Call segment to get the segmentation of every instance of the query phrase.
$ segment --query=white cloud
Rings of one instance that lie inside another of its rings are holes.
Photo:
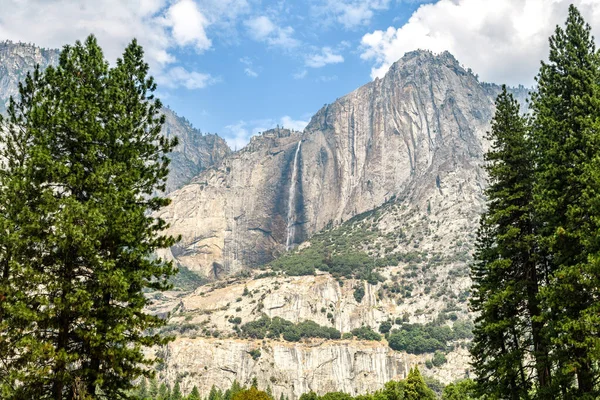
[[[313,68],[319,68],[324,66],[328,64],[340,63],[344,61],[343,56],[339,54],[335,54],[330,47],[322,47],[321,53],[312,55],[307,57],[306,62],[306,66]]]
[[[393,63],[403,56],[405,52],[417,49],[428,49],[434,52],[450,51],[460,62],[474,70],[485,81],[499,83],[532,85],[541,59],[546,59],[548,52],[548,39],[557,24],[563,25],[567,15],[568,5],[573,2],[594,29],[595,36],[600,38],[600,1],[595,0],[441,0],[436,3],[421,5],[405,25],[399,28],[391,27],[384,31],[378,30],[364,35],[361,43],[363,59],[374,61],[371,77],[382,77]]]
[[[295,120],[288,116],[285,116],[281,118],[281,125],[285,128],[286,128],[298,131],[303,131],[306,126],[307,126],[309,121],[299,120]]]
[[[170,85],[185,84],[189,87],[204,87],[210,79],[200,72],[187,71],[181,66],[172,69],[177,60],[174,53],[175,48],[191,47],[199,53],[211,47],[211,41],[207,35],[207,28],[219,18],[219,10],[205,8],[201,10],[197,4],[205,5],[205,0],[199,3],[192,0],[140,0],[136,1],[108,0],[0,0],[2,11],[8,11],[0,13],[0,38],[33,43],[46,48],[60,48],[66,44],[72,44],[76,40],[84,40],[91,32],[96,36],[108,60],[113,63],[122,53],[127,44],[135,37],[144,48],[146,61],[150,64],[151,72],[157,79]]]
[[[304,69],[298,72],[293,74],[293,78],[299,80],[297,79],[302,79],[306,77],[307,75],[307,71],[308,70]]]
[[[248,67],[244,69],[245,74],[250,77],[254,78],[258,77],[258,73],[249,67]]]
[[[287,129],[291,129],[299,131],[303,131],[309,121],[301,120],[296,120],[286,115],[277,120],[271,118],[248,121],[241,120],[233,124],[227,125],[224,129],[223,136],[231,148],[238,150],[244,147],[249,141],[251,137],[267,130],[275,128],[278,125]]]
[[[259,74],[256,70],[253,65],[253,61],[248,57],[244,57],[239,59],[239,60],[242,64],[246,65],[246,69],[245,67],[244,72],[247,76],[254,78],[258,77]]]
[[[192,0],[180,0],[168,8],[166,15],[167,24],[171,27],[173,39],[179,46],[194,45],[198,51],[203,51],[211,47],[211,42],[206,35],[205,28],[208,23],[207,19],[203,15]]]
[[[219,80],[214,78],[209,74],[201,73],[193,71],[188,71],[182,67],[178,66],[170,69],[157,77],[158,84],[171,88],[184,87],[191,90],[203,88],[218,81]]]
[[[350,29],[367,24],[372,20],[375,12],[385,10],[389,7],[390,0],[316,0],[311,7],[312,16],[326,25],[337,24],[342,24],[345,28]]]
[[[337,75],[333,75],[329,76],[320,76],[316,79],[317,81],[326,83],[327,82],[335,81],[339,78],[338,77]]]
[[[293,38],[294,30],[291,26],[281,27],[277,25],[267,16],[261,15],[263,16],[254,17],[246,21],[245,24],[251,37],[257,41],[264,42],[271,46],[281,47],[285,49],[291,49],[297,47],[300,43],[297,39]]]

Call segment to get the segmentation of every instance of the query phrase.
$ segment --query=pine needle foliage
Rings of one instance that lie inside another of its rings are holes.
[[[155,250],[175,244],[175,238],[161,234],[167,224],[151,213],[168,204],[169,200],[153,195],[164,187],[169,162],[166,156],[178,142],[160,135],[165,116],[160,115],[161,102],[153,96],[156,86],[143,59],[143,50],[134,39],[113,67],[106,62],[95,38],[91,35],[85,42],[63,47],[58,66],[41,71],[37,67],[20,86],[20,98],[10,100],[7,117],[0,121],[0,161],[0,397],[6,399],[70,399],[75,397],[115,399],[126,398],[133,381],[140,376],[152,376],[148,369],[154,362],[143,354],[143,347],[165,344],[169,340],[148,332],[163,325],[162,320],[143,311],[148,301],[142,292],[146,289],[168,289],[168,278],[175,272],[172,264],[152,256]]]

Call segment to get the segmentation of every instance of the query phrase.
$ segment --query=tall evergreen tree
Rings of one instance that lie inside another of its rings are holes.
[[[437,397],[434,392],[426,384],[417,367],[413,367],[410,371],[405,382],[404,389],[404,400],[435,400]]]
[[[194,386],[191,392],[188,396],[188,400],[201,400],[200,392],[196,386]]]
[[[478,387],[481,394],[514,399],[527,399],[532,384],[530,380],[532,373],[527,368],[528,349],[533,347],[540,386],[545,386],[548,374],[547,358],[539,320],[540,308],[538,301],[538,275],[534,254],[533,227],[531,218],[532,172],[533,168],[531,151],[527,138],[527,125],[519,110],[519,105],[504,85],[496,101],[496,113],[492,121],[492,128],[487,137],[492,146],[485,156],[489,185],[485,192],[488,198],[486,212],[482,215],[474,264],[472,268],[473,291],[471,308],[478,313],[472,350],[473,362],[477,376]]]
[[[598,398],[598,362],[600,355],[600,316],[598,307],[600,283],[600,272],[598,261],[600,257],[600,209],[598,205],[600,182],[598,175],[600,148],[600,65],[590,28],[575,7],[571,5],[565,28],[557,27],[550,41],[549,61],[542,64],[537,80],[539,89],[532,99],[534,122],[532,133],[536,164],[534,192],[534,208],[542,266],[547,279],[541,292],[541,297],[547,311],[545,315],[553,345],[552,352],[556,370],[552,381],[556,391],[560,388],[562,398]]]
[[[4,361],[0,366],[2,398],[64,399],[81,390],[93,398],[125,398],[134,378],[151,375],[147,368],[154,361],[143,356],[142,347],[163,344],[167,340],[147,331],[165,324],[162,320],[143,311],[147,301],[143,294],[144,288],[163,289],[168,287],[167,279],[174,271],[172,264],[152,257],[154,250],[172,245],[176,239],[160,234],[167,225],[149,213],[167,204],[169,200],[152,195],[163,186],[168,172],[167,154],[177,141],[165,139],[160,133],[164,118],[158,114],[162,104],[152,96],[156,86],[148,71],[141,47],[133,40],[113,68],[109,68],[94,37],[90,36],[85,42],[63,48],[58,67],[49,67],[43,74],[37,70],[20,86],[20,100],[10,102],[7,118],[1,121],[0,129],[6,132],[0,144],[2,164],[0,171],[0,263],[2,270],[0,291],[0,356]]]

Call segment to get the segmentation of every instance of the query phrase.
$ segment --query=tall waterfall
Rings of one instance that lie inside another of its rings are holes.
[[[286,250],[289,250],[293,241],[295,232],[295,197],[297,174],[297,166],[298,156],[302,142],[299,140],[294,157],[293,166],[291,180],[289,188],[288,203],[287,228]]]

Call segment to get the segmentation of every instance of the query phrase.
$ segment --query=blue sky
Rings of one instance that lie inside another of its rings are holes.
[[[532,86],[541,59],[546,57],[548,50],[547,39],[556,25],[565,22],[568,4],[575,3],[591,26],[596,37],[600,37],[600,0],[274,0],[0,0],[0,40],[31,42],[44,47],[57,48],[94,33],[112,63],[134,36],[144,46],[152,74],[156,76],[162,101],[204,132],[217,133],[226,138],[233,148],[241,148],[253,134],[278,125],[301,130],[319,108],[377,77],[382,77],[390,66],[408,50],[428,49],[436,53],[448,50],[466,67],[471,68],[483,81]]]
[[[192,51],[181,51],[176,54],[184,63],[211,75],[214,81],[201,90],[190,90],[183,88],[173,91],[168,91],[164,101],[179,113],[186,116],[194,125],[207,132],[216,132],[229,137],[240,137],[234,146],[244,143],[248,134],[268,128],[278,124],[299,129],[322,106],[370,81],[372,62],[361,59],[359,48],[362,37],[366,32],[406,22],[420,4],[415,2],[390,4],[390,8],[373,13],[373,17],[362,23],[349,26],[329,20],[329,16],[316,17],[303,2],[291,2],[281,7],[280,2],[272,1],[261,4],[267,14],[272,14],[279,27],[292,27],[293,32],[279,43],[254,37],[249,31],[253,25],[248,23],[236,27],[234,32],[214,33],[211,49],[199,55]]]

